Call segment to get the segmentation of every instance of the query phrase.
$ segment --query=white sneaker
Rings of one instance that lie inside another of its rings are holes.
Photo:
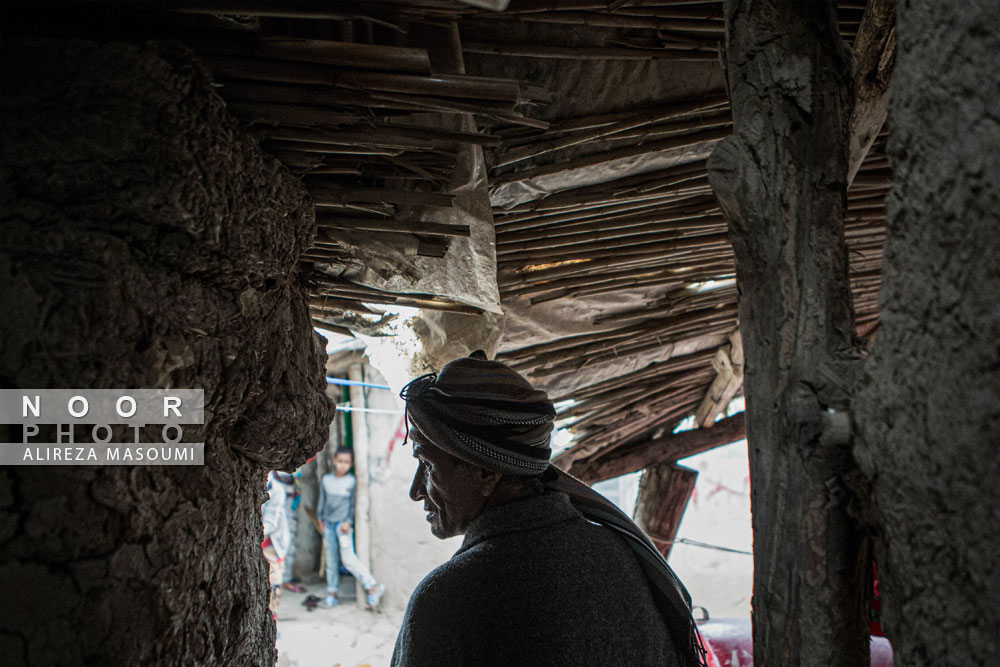
[[[367,603],[373,610],[377,609],[385,590],[384,584],[376,584],[373,591],[368,593],[366,597]]]

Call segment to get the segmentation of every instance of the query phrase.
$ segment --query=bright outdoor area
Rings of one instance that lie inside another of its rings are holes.
[[[431,536],[420,507],[407,497],[416,463],[404,443],[403,406],[390,382],[368,362],[363,343],[324,332],[329,338],[328,393],[338,401],[337,415],[326,448],[295,473],[287,507],[295,546],[290,573],[276,612],[278,664],[283,667],[387,667],[410,591],[428,572],[448,559],[460,544],[460,537],[442,541]],[[752,579],[750,505],[746,442],[742,440],[683,460],[678,463],[697,472],[697,479],[669,556],[669,562],[689,589],[699,618],[748,618]],[[324,572],[323,541],[312,521],[323,476],[334,472],[329,459],[340,447],[350,447],[357,454],[366,450],[368,485],[359,484],[354,545],[359,556],[386,591],[376,611],[365,605],[366,593],[345,568],[341,567],[338,604],[330,609],[322,604],[328,589]],[[642,474],[638,472],[595,483],[595,488],[631,516],[634,512]],[[561,422],[553,440],[555,453],[572,445],[572,423]],[[737,398],[719,418],[742,411],[742,398]],[[693,419],[682,422],[677,430],[692,428]]]

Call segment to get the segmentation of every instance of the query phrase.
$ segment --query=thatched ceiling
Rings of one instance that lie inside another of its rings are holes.
[[[315,245],[303,259],[312,272],[316,321],[343,322],[343,313],[370,311],[366,304],[393,303],[476,313],[476,302],[416,289],[390,290],[349,280],[351,266],[372,262],[358,247],[394,247],[381,270],[416,276],[461,249],[471,230],[453,210],[452,180],[464,149],[482,147],[495,226],[497,280],[500,301],[509,319],[500,356],[566,403],[562,416],[574,418],[579,442],[568,458],[593,467],[610,453],[660,435],[700,407],[711,416],[721,408],[706,397],[726,363],[739,361],[731,339],[737,328],[735,270],[726,227],[708,183],[704,159],[731,127],[718,50],[723,34],[722,3],[656,0],[514,0],[502,15],[445,0],[404,0],[356,3],[282,0],[183,0],[146,5],[99,3],[65,5],[47,21],[54,33],[179,39],[189,45],[212,72],[229,107],[273,154],[302,177],[315,202],[319,231]],[[876,324],[888,168],[881,139],[870,152],[850,190],[847,231],[859,333],[868,334]],[[442,26],[456,21],[464,64],[433,43]],[[841,31],[849,41],[856,34],[865,3],[840,3]],[[36,3],[6,13],[15,16],[53,10],[53,3]]]

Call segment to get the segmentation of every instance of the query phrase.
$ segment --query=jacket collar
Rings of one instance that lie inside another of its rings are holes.
[[[527,531],[557,524],[575,518],[582,518],[582,514],[571,504],[568,495],[558,492],[548,492],[540,495],[514,501],[488,509],[471,522],[467,530],[461,548],[455,553],[461,553],[482,542],[502,534]]]

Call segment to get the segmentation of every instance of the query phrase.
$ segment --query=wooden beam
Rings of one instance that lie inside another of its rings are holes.
[[[718,421],[712,429],[695,429],[623,446],[615,450],[613,455],[588,462],[576,461],[565,455],[556,458],[553,462],[588,484],[649,468],[664,463],[669,463],[746,438],[746,426],[743,412]]]
[[[176,37],[198,53],[260,57],[281,60],[309,62],[350,69],[369,69],[430,75],[431,67],[427,52],[423,49],[333,41],[278,35],[263,36],[256,33],[216,30],[188,30],[179,33]]]
[[[558,162],[554,164],[538,166],[526,169],[504,173],[493,177],[490,183],[493,187],[532,179],[567,171],[600,165],[604,163],[626,158],[633,158],[640,155],[681,149],[715,142],[730,134],[729,127],[705,130],[695,134],[668,138],[632,146],[628,146]]]
[[[664,558],[668,558],[684,513],[695,486],[698,474],[695,470],[673,464],[661,464],[645,471],[640,482],[634,518],[635,522],[652,540]]]
[[[708,176],[729,224],[740,290],[740,325],[745,344],[747,412],[754,538],[753,663],[761,665],[823,665],[829,667],[862,667],[870,661],[865,588],[871,568],[855,505],[868,502],[853,496],[847,482],[857,471],[848,437],[826,428],[849,409],[850,392],[858,371],[844,223],[850,156],[850,123],[856,95],[851,56],[838,29],[835,3],[831,0],[762,0],[752,3],[724,2],[727,29],[726,63],[735,133],[720,143],[708,160]]]
[[[528,145],[509,150],[497,156],[494,168],[500,167],[547,153],[592,141],[635,128],[667,121],[701,112],[715,104],[714,100],[707,103],[703,100],[695,100],[676,104],[649,108],[622,114],[619,120],[565,136],[532,142]]]
[[[718,60],[717,52],[709,50],[696,50],[678,47],[650,49],[630,48],[609,48],[565,47],[548,45],[469,42],[463,44],[463,50],[468,53],[477,53],[502,56],[580,60],[667,60],[683,62],[702,62]]]
[[[716,377],[695,414],[695,420],[697,425],[702,428],[713,428],[716,417],[724,411],[743,384],[744,354],[741,334],[738,329],[730,338],[731,342],[728,348],[720,348],[713,359],[712,364],[717,373]]]
[[[325,296],[313,296],[308,299],[309,306],[311,310],[318,313],[347,311],[368,314],[373,314],[376,312],[366,307],[362,302]]]
[[[851,118],[849,182],[850,185],[874,142],[887,117],[890,86],[895,60],[895,19],[897,0],[871,0],[865,12],[854,44],[856,67],[855,81],[856,99]]]
[[[370,496],[371,480],[369,476],[370,464],[370,434],[374,430],[365,411],[367,404],[367,391],[364,386],[366,379],[363,363],[357,362],[350,365],[348,375],[351,384],[349,388],[350,406],[360,411],[353,414],[351,422],[355,481],[355,510],[354,517],[348,517],[354,521],[356,552],[357,557],[366,568],[370,570],[371,564],[370,552],[371,540]],[[356,604],[361,608],[364,591],[361,579],[356,579]],[[328,534],[327,539],[338,539]]]
[[[338,237],[337,230],[358,231],[385,233],[425,234],[442,236],[463,237],[470,237],[470,225],[458,225],[437,223],[428,221],[405,221],[397,219],[371,218],[350,218],[317,214],[317,226],[326,234],[335,241]]]
[[[313,199],[316,204],[374,203],[450,208],[453,204],[455,196],[447,194],[359,187],[348,189],[333,185],[321,185],[310,182],[307,186]]]

